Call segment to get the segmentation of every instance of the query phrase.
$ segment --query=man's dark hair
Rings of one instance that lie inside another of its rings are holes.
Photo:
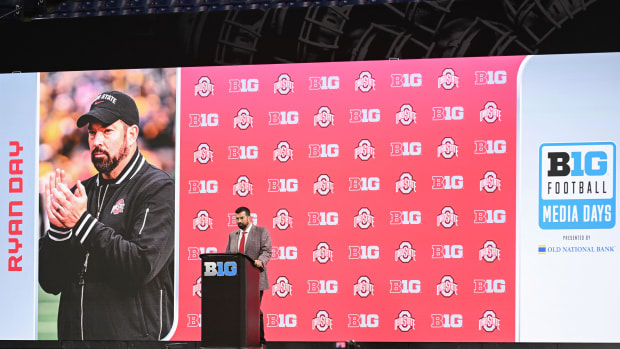
[[[248,217],[250,216],[250,212],[249,208],[245,207],[240,207],[235,210],[236,215],[237,214],[241,214],[239,213],[245,212]]]

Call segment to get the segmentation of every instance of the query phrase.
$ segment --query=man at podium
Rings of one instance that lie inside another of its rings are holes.
[[[269,287],[266,265],[270,259],[272,251],[272,243],[269,232],[266,228],[254,225],[251,218],[250,211],[247,207],[240,207],[235,210],[236,216],[236,221],[239,229],[230,233],[226,249],[226,253],[242,253],[248,256],[254,260],[254,265],[260,269],[260,298],[262,302],[263,291]],[[263,348],[267,347],[264,333],[263,313],[261,309],[260,314],[260,343]]]

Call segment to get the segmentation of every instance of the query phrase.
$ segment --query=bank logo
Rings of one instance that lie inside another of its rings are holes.
[[[454,70],[450,68],[447,68],[443,70],[442,75],[438,77],[438,88],[442,88],[442,87],[446,90],[450,90],[454,88],[455,87],[459,88],[459,77],[455,74]]]
[[[539,226],[543,229],[608,229],[615,226],[616,218],[616,192],[615,188],[616,180],[616,144],[609,142],[594,142],[590,143],[549,143],[540,145],[539,204]]]
[[[286,276],[280,276],[272,286],[272,296],[276,295],[281,298],[284,298],[291,294],[292,297],[292,284],[291,284]]]
[[[355,91],[360,91],[365,93],[370,91],[371,89],[375,91],[375,80],[372,76],[370,72],[364,71],[360,73],[359,78],[355,80]]]
[[[205,164],[209,162],[209,161],[213,161],[213,151],[211,151],[209,145],[205,143],[203,143],[198,146],[197,150],[193,152],[194,158],[194,162],[198,162],[202,164]]]
[[[209,215],[208,211],[204,210],[202,210],[197,213],[197,215],[193,220],[193,230],[197,229],[201,231],[205,231],[210,228],[213,229],[213,220]]]
[[[195,91],[194,92],[194,96],[208,97],[210,94],[214,94],[214,86],[209,78],[205,76],[204,76],[199,79],[198,83],[194,86]]]
[[[290,92],[295,92],[293,91],[294,87],[294,83],[291,79],[289,75],[285,73],[281,74],[280,74],[277,80],[274,84],[274,94],[278,93],[282,95],[286,95]]]

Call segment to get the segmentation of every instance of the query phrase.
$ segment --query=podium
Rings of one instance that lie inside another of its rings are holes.
[[[260,326],[259,322],[260,302],[259,287],[260,273],[259,269],[255,267],[251,258],[243,254],[232,254],[215,253],[200,255],[202,267],[201,287],[202,291],[201,347],[208,348],[248,348],[260,346]]]

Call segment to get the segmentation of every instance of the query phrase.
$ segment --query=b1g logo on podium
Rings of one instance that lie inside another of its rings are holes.
[[[221,276],[237,276],[237,263],[234,261],[219,261],[217,262],[203,262],[204,268],[204,276],[210,277]]]
[[[616,178],[616,147],[614,143],[608,142],[595,142],[591,143],[568,143],[544,144],[540,145],[539,206],[539,226],[543,229],[608,229],[615,226],[616,218],[616,192],[615,188]]]

